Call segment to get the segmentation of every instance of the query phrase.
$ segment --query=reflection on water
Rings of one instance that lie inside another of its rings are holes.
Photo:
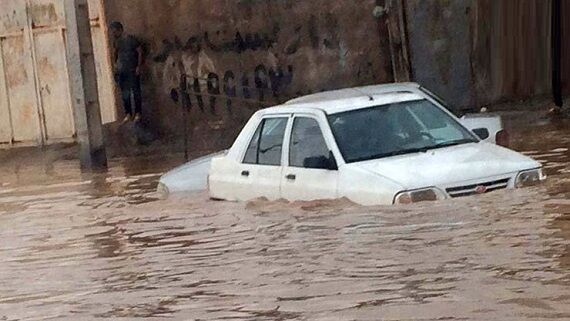
[[[50,172],[41,170],[41,183],[30,183],[24,170],[0,186],[0,320],[62,319],[67,320],[138,318],[190,320],[505,320],[570,319],[570,129],[567,124],[548,124],[515,132],[514,147],[542,161],[551,179],[544,185],[530,189],[500,192],[477,197],[409,207],[359,207],[344,201],[285,204],[259,201],[246,204],[211,202],[203,195],[159,201],[154,192],[159,174],[177,161],[135,160],[116,160],[107,173],[80,175],[73,163],[56,164]]]

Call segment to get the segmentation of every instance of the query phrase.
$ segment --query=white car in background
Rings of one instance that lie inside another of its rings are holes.
[[[163,176],[158,187],[163,192],[171,193],[207,189],[212,200],[246,201],[262,197],[272,200],[285,199],[289,201],[346,198],[363,205],[407,204],[424,201],[432,201],[486,193],[502,189],[523,187],[535,184],[545,179],[539,162],[494,143],[502,131],[501,119],[494,116],[457,118],[447,110],[438,98],[416,84],[390,84],[346,89],[316,94],[293,100],[283,105],[259,111],[252,117],[228,151],[192,162]]]

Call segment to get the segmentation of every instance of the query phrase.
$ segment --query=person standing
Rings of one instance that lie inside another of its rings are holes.
[[[110,24],[110,30],[114,40],[114,67],[115,79],[120,87],[123,105],[126,116],[123,121],[124,124],[133,120],[136,122],[140,121],[142,114],[142,95],[140,74],[144,63],[144,58],[142,44],[135,36],[125,34],[123,26],[120,22],[115,21]],[[134,113],[132,106],[132,100],[134,100]]]

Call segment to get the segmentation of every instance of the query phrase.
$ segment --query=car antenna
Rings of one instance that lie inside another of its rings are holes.
[[[351,88],[354,90],[368,97],[370,101],[374,101],[375,100],[373,96],[372,95],[361,90],[356,88]]]

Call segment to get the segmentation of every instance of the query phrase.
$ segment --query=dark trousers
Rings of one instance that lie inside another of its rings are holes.
[[[131,97],[132,96],[134,100],[135,108],[134,112],[139,114],[142,113],[142,93],[140,77],[133,72],[123,72],[116,75],[117,79],[121,92],[124,110],[127,115],[133,115]]]

